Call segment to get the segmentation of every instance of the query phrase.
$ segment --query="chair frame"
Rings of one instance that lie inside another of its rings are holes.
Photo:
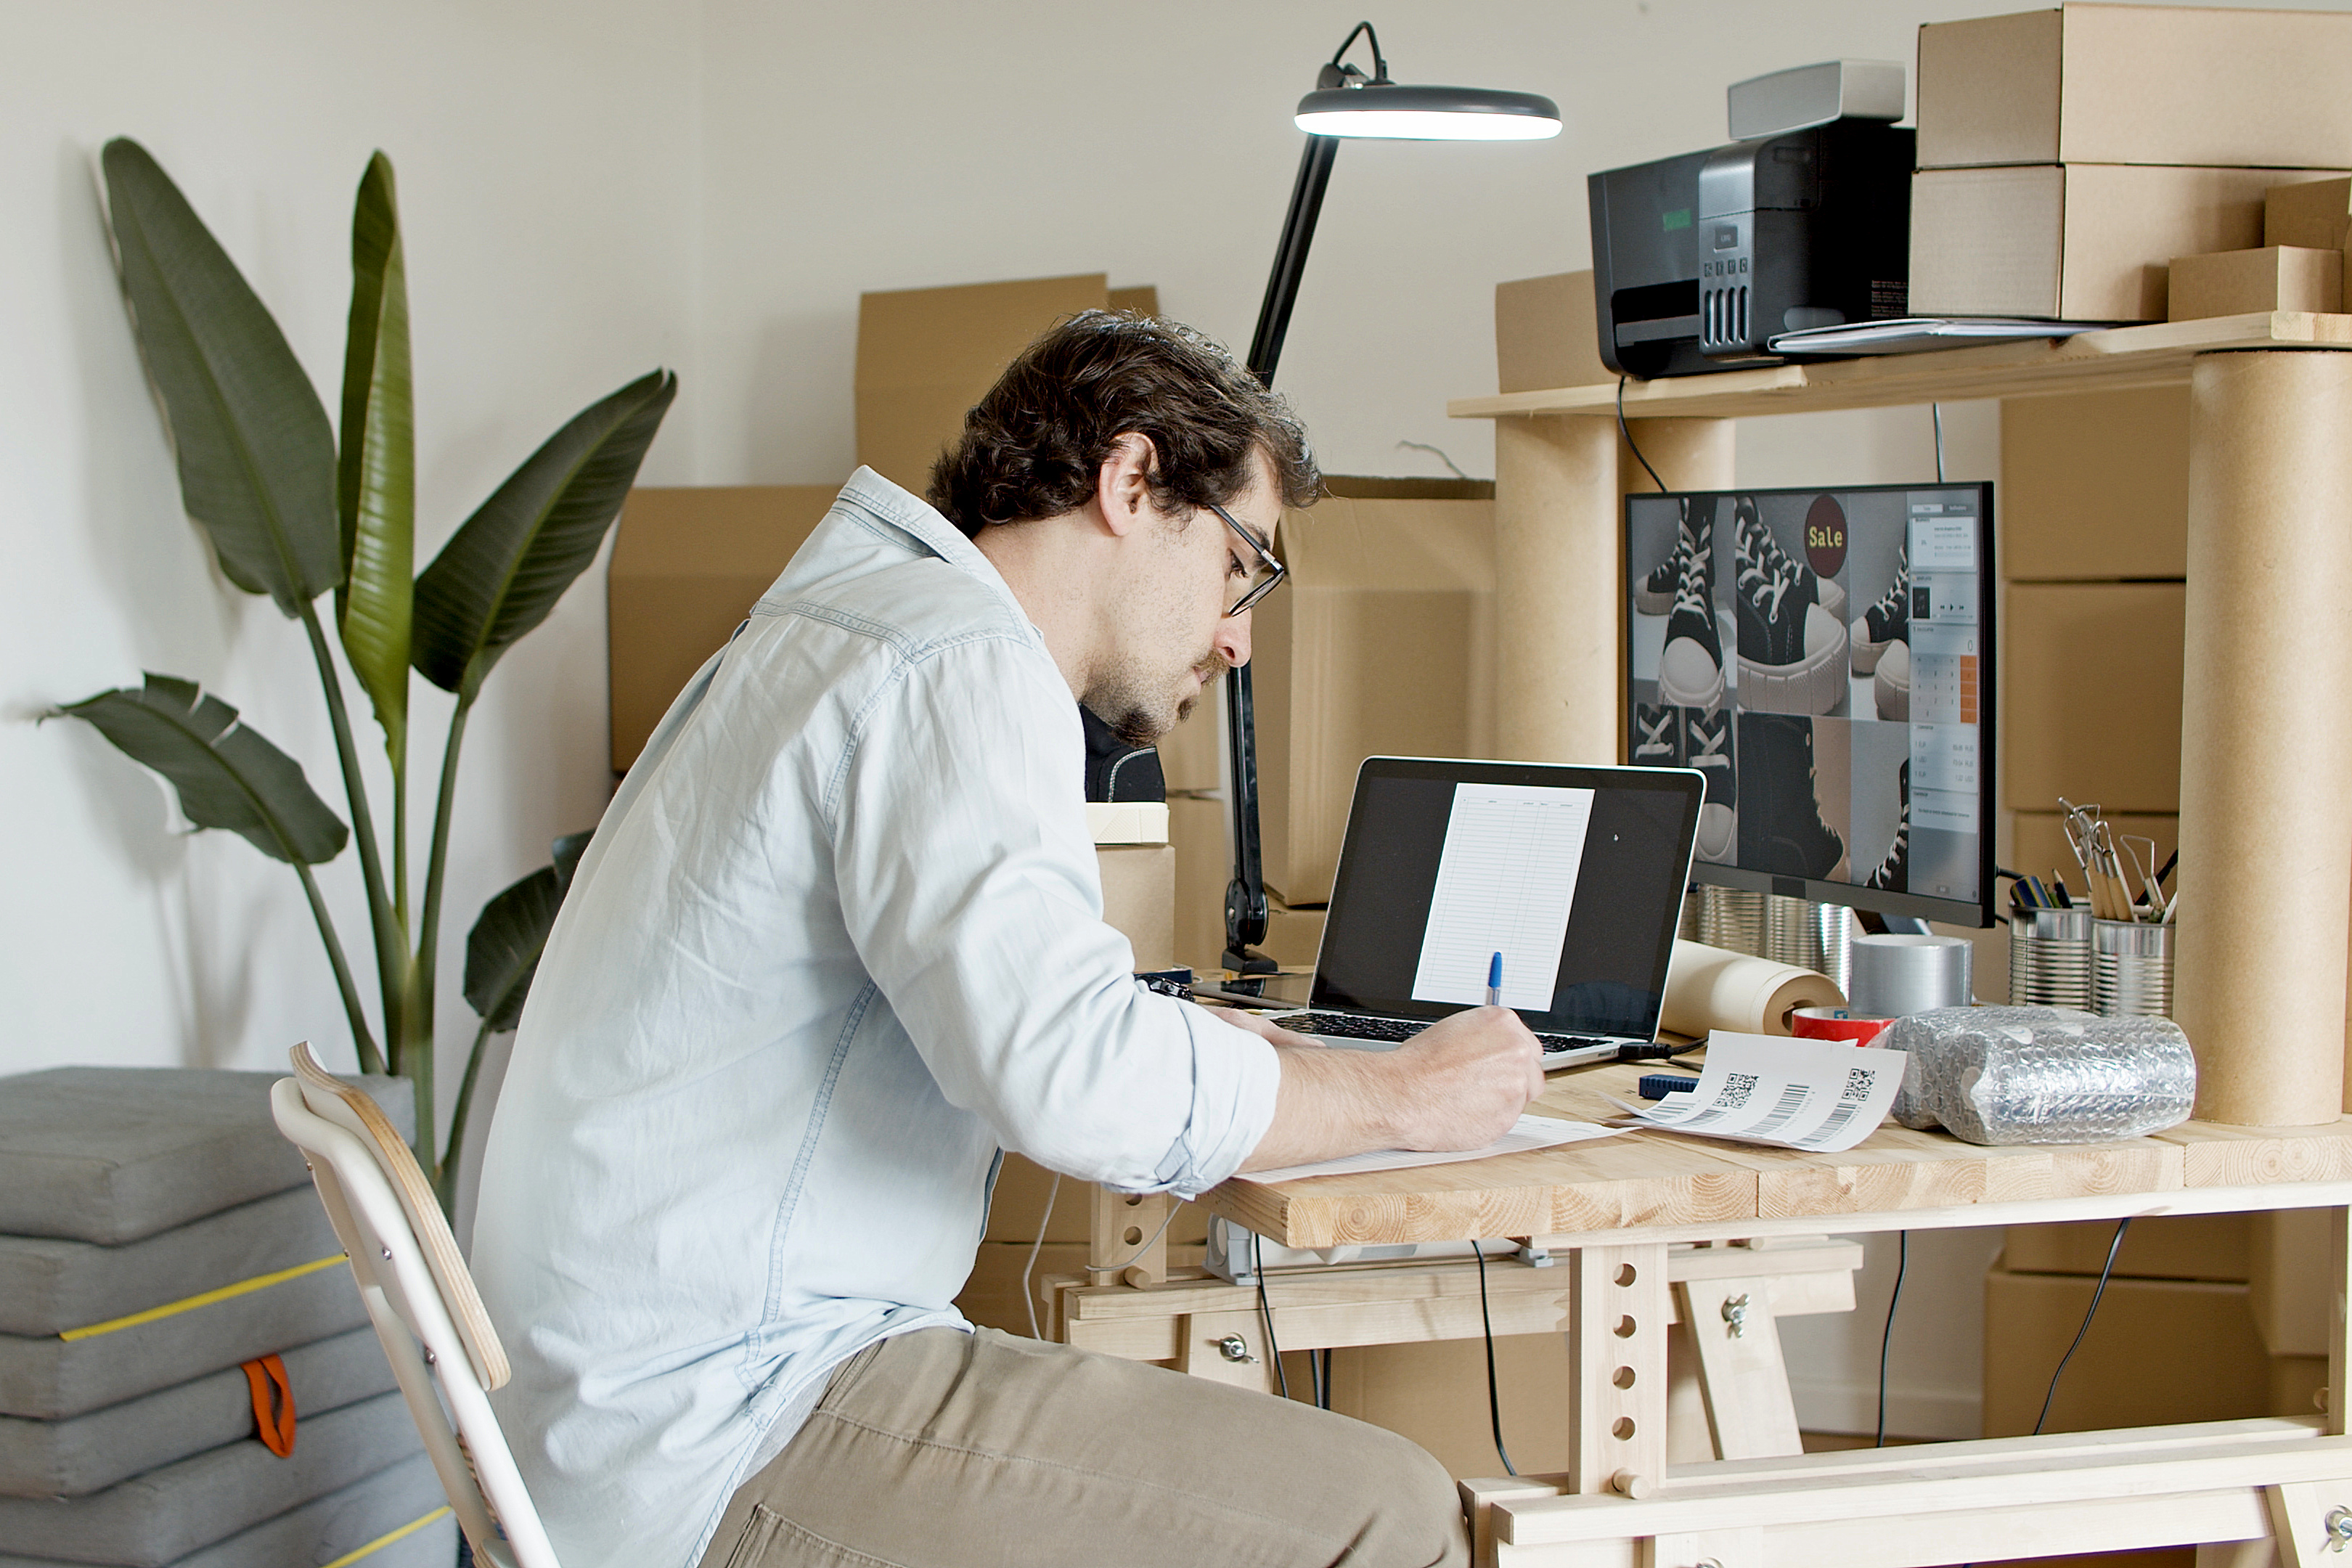
[[[373,1100],[325,1071],[304,1041],[290,1052],[297,1076],[278,1080],[271,1090],[272,1113],[281,1132],[302,1152],[323,1205],[345,1249],[363,1302],[457,1518],[479,1563],[502,1568],[561,1568],[487,1397],[510,1375],[507,1358],[432,1193],[406,1144]]]

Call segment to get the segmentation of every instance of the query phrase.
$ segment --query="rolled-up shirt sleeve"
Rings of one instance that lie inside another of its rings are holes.
[[[1202,1008],[1137,986],[1128,941],[1104,921],[1095,850],[1084,826],[1082,732],[1066,689],[1041,647],[1006,637],[975,638],[903,661],[864,706],[827,799],[840,906],[860,957],[949,1101],[987,1120],[1003,1144],[1060,1172],[1127,1190],[1199,1194],[1233,1174],[1271,1125],[1281,1069],[1270,1044]]]

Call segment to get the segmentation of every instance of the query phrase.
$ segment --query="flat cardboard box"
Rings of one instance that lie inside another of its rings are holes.
[[[2000,470],[1995,499],[1999,569],[2011,583],[2185,577],[2189,402],[2186,385],[2003,399],[2000,405]]]
[[[1017,354],[1047,328],[1085,310],[1116,308],[1157,314],[1156,290],[1150,287],[1112,290],[1104,273],[869,293],[861,296],[856,376],[856,459],[918,495],[925,494],[932,465],[943,447],[960,434],[965,415]]]
[[[2115,1278],[2196,1279],[2243,1284],[2251,1278],[2253,1216],[2243,1213],[2204,1215],[2147,1216],[2132,1221],[2115,1262]],[[2098,1276],[2104,1266],[2116,1228],[2111,1222],[2080,1222],[2008,1227],[2000,1267],[2012,1273],[2047,1273]]]
[[[2057,1390],[2045,1430],[2051,1433],[2246,1418],[2270,1414],[2270,1364],[2248,1306],[2248,1286],[2216,1282],[2113,1279]],[[2014,1273],[1997,1268],[1988,1273],[1985,1286],[1983,1430],[1988,1438],[2031,1433],[2056,1368],[2083,1324],[2097,1279],[2077,1274]]]
[[[1049,1337],[1048,1313],[1052,1304],[1042,1289],[1043,1283],[1055,1276],[1081,1275],[1089,1260],[1087,1242],[1049,1242],[1038,1249],[1034,1267],[1029,1266],[1033,1237],[1017,1241],[984,1241],[980,1244],[972,1272],[953,1304],[972,1323],[1027,1338],[1031,1329],[1022,1290],[1022,1272],[1028,1267],[1030,1293],[1036,1300],[1036,1321],[1040,1332]],[[1170,1247],[1171,1268],[1201,1268],[1204,1247],[1197,1242]]]
[[[2298,1208],[2251,1215],[2250,1308],[2264,1346],[2273,1356],[2326,1356],[2329,1327],[2329,1294],[2326,1279],[2330,1254],[2328,1210]]]
[[[2336,177],[2273,185],[2265,194],[2263,245],[2343,250],[2352,240],[2352,178]]]
[[[2285,171],[2221,167],[2161,167],[2079,163],[2006,167],[1921,170],[1913,176],[1910,262],[1911,310],[1917,315],[1984,315],[2098,321],[2153,321],[2167,319],[2167,264],[2173,257],[2256,247],[2261,242],[2264,193],[2282,178],[2317,178],[2330,170]]]
[[[2185,586],[2180,583],[2013,584],[2006,591],[2007,611],[2000,641],[2002,799],[2011,805],[2054,809],[2057,798],[2098,803],[2109,812],[2169,814],[2179,811]]]
[[[1000,1166],[983,1239],[1027,1246],[1036,1241],[1042,1223],[1046,1243],[1076,1243],[1082,1247],[1089,1241],[1095,1184],[1065,1176],[1055,1190],[1053,1173],[1008,1150]],[[1170,1226],[1169,1241],[1178,1245],[1198,1245],[1205,1242],[1207,1213],[1202,1205],[1181,1204]],[[1053,1195],[1050,1221],[1046,1219],[1049,1191]]]
[[[2265,247],[2175,258],[2168,269],[2168,320],[2179,321],[2270,311],[2338,312],[2344,268],[2342,250],[2271,245]]]
[[[631,491],[619,518],[607,584],[611,766],[615,773],[626,772],[669,705],[702,663],[723,646],[837,498],[838,486],[755,486],[751,487],[640,487]]]
[[[2164,5],[2068,5],[2060,8],[1927,25],[1919,31],[1916,78],[1917,161],[1921,169],[2065,162],[2296,168],[2337,160],[2352,143],[2352,103],[2341,85],[2352,72],[2352,16],[2305,10],[2245,10]]]
[[[1488,1405],[1485,1343],[1481,1339],[1339,1348],[1331,1353],[1332,1410],[1397,1433],[1429,1451],[1457,1479],[1500,1475]],[[1521,1475],[1564,1471],[1571,1465],[1566,1414],[1570,1403],[1571,1369],[1565,1333],[1500,1336],[1494,1342],[1504,1440]]]
[[[1254,682],[1265,881],[1293,906],[1328,901],[1359,766],[1370,754],[1481,757],[1493,752],[1495,563],[1492,484],[1479,481],[1331,479],[1330,495],[1310,510],[1285,513],[1277,543],[1291,579],[1254,613]]]
[[[1587,270],[1497,283],[1495,310],[1498,391],[1507,393],[1611,383],[1617,379],[1600,359],[1594,274]]]
[[[2053,869],[2065,879],[2072,897],[2081,900],[2085,881],[2065,837],[2063,814],[2055,808],[2054,796],[2044,811],[2011,811],[2009,815],[2010,833],[2002,864],[2048,880]],[[2156,868],[2159,868],[2179,847],[2178,815],[2167,814],[2108,812],[2105,816],[2116,835],[2147,838],[2155,842]],[[2167,883],[2168,890],[2178,891],[2178,875]]]
[[[1097,851],[1106,921],[1127,937],[1132,949],[1135,970],[1147,971],[1171,968],[1175,961],[1175,897],[1176,851],[1171,844],[1100,846]]]

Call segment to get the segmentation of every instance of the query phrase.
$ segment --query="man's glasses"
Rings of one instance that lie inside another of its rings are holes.
[[[1223,613],[1228,617],[1238,616],[1251,609],[1285,579],[1286,568],[1264,549],[1252,535],[1223,507],[1209,502],[1209,507],[1246,546],[1255,563],[1252,570],[1250,584],[1238,600]]]

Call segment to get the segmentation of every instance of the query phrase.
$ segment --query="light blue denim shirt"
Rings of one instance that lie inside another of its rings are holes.
[[[964,1322],[952,1307],[974,1258],[1000,1145],[1067,1173],[1131,1190],[1204,1191],[1234,1172],[1271,1123],[1279,1072],[1270,1046],[1201,1009],[1139,988],[1127,941],[1106,924],[1082,798],[1083,734],[1066,684],[1004,582],[971,542],[918,498],[862,468],[745,626],[679,696],[621,788],[583,858],[540,965],[488,1137],[472,1267],[515,1368],[493,1404],[566,1568],[688,1568],[755,1459],[775,1452],[833,1367],[879,1336]]]

